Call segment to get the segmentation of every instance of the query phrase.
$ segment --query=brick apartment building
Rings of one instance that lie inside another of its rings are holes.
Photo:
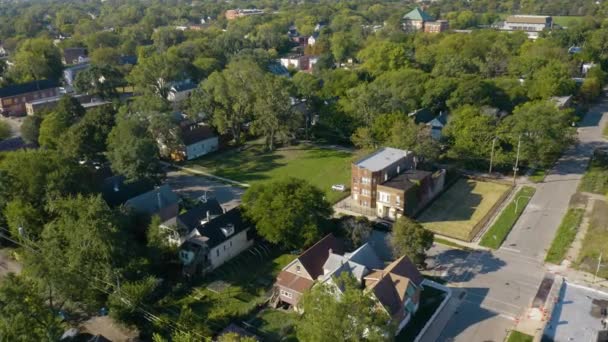
[[[413,152],[388,147],[384,147],[352,164],[351,172],[352,176],[351,185],[351,195],[354,202],[362,207],[375,208],[377,199],[377,186],[382,183],[406,170],[415,168],[415,162]]]
[[[58,82],[51,80],[40,80],[21,84],[17,84],[5,87],[0,89],[0,113],[9,116],[22,116],[27,114],[26,103],[37,100],[58,96],[59,93]]]

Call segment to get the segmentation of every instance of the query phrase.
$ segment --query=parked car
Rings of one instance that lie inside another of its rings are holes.
[[[339,191],[344,192],[345,190],[345,185],[343,184],[335,184],[330,188],[335,191]]]

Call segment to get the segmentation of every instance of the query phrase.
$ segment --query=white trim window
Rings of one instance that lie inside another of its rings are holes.
[[[366,177],[362,177],[361,179],[361,183],[364,184],[370,184],[370,178]]]
[[[280,292],[281,296],[283,296],[291,299],[292,297],[293,299],[293,295],[292,293],[281,289]]]
[[[390,203],[390,194],[385,192],[378,191],[378,201],[386,203]]]

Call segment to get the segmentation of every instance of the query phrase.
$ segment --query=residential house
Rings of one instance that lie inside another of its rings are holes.
[[[264,14],[264,10],[254,9],[233,9],[225,11],[225,16],[227,20],[232,20],[243,17],[255,15],[259,15]]]
[[[388,147],[384,147],[352,164],[351,171],[351,196],[353,201],[360,206],[371,208],[375,208],[377,201],[377,186],[382,183],[406,170],[414,169],[416,160],[413,152]]]
[[[241,253],[253,245],[255,233],[252,224],[243,217],[241,210],[237,207],[220,215],[213,217],[199,210],[195,216],[200,220],[190,234],[187,240],[181,245],[179,255],[184,267],[183,271],[185,275],[191,275],[197,273],[205,274],[212,271]]]
[[[524,31],[530,39],[534,39],[538,38],[541,32],[545,30],[551,30],[553,26],[552,16],[526,15],[511,15],[503,22],[498,26],[499,30],[508,31]]]
[[[343,243],[333,235],[329,234],[308,249],[286,266],[282,270],[277,277],[274,287],[274,295],[271,301],[274,305],[286,304],[292,306],[295,310],[303,294],[313,286],[314,282],[324,275],[324,265],[331,254],[343,254],[344,250]]]
[[[320,280],[321,283],[330,284],[334,284],[333,280],[345,273],[349,274],[355,278],[361,286],[363,283],[364,277],[375,269],[381,269],[385,266],[382,261],[376,254],[373,248],[370,244],[366,243],[351,253],[338,254],[332,250],[323,266],[323,275]]]
[[[128,201],[129,199],[145,193],[154,189],[154,185],[151,181],[140,180],[132,182],[127,182],[125,177],[121,175],[116,175],[105,178],[102,182],[100,190],[102,197],[110,207],[116,207],[121,205]]]
[[[408,114],[408,117],[412,118],[416,124],[424,123],[425,124],[431,121],[434,117],[434,113],[433,115],[432,111],[425,107],[426,108],[421,108],[414,111]]]
[[[430,121],[425,124],[429,127],[430,127],[431,131],[431,137],[436,140],[440,140],[442,136],[442,132],[443,128],[447,125],[448,118],[448,114],[447,111],[441,111],[439,115],[434,118]]]
[[[90,64],[88,63],[82,63],[84,64],[79,64],[69,67],[65,68],[63,72],[63,78],[65,85],[69,87],[71,92],[71,87],[73,87],[75,79],[79,73],[90,68]]]
[[[50,110],[56,106],[61,99],[63,95],[62,96],[58,96],[42,99],[31,101],[26,103],[26,109],[27,115],[34,115],[39,112],[43,110]],[[112,103],[86,94],[79,94],[72,97],[78,100],[83,107],[88,110],[89,109],[107,105]]]
[[[40,80],[21,84],[10,85],[6,87],[0,88],[0,114],[11,116],[21,116],[26,115],[26,103],[35,100],[48,98],[57,96],[59,93],[58,82],[51,80]]]
[[[158,215],[163,222],[178,215],[179,211],[179,197],[173,192],[169,186],[165,184],[151,191],[142,194],[126,201],[125,206],[137,213],[149,216],[153,216]]]
[[[308,37],[307,44],[311,46],[314,46],[316,44],[319,34],[319,32],[315,31],[312,35]]]
[[[404,15],[402,21],[402,27],[404,31],[410,32],[421,31],[431,33],[437,33],[447,31],[449,28],[449,24],[447,20],[439,20],[435,21],[433,17],[418,7]]]
[[[62,61],[64,65],[69,65],[85,63],[89,61],[87,49],[82,47],[74,47],[72,48],[67,48],[63,49],[63,56]]]
[[[189,79],[181,81],[173,82],[170,86],[169,92],[167,96],[167,100],[171,102],[180,102],[188,98],[191,94],[197,87],[197,84],[193,82]]]
[[[169,231],[168,240],[171,243],[180,246],[187,240],[197,234],[199,233],[193,233],[199,225],[203,225],[209,222],[213,219],[221,215],[225,212],[219,202],[214,198],[209,198],[199,202],[197,205],[186,212],[170,219],[162,223],[161,227]]]
[[[271,73],[278,76],[289,77],[290,77],[290,74],[288,69],[279,62],[281,61],[273,61],[271,62],[270,62],[267,68]]]
[[[218,150],[219,146],[219,138],[209,126],[193,123],[195,124],[188,124],[180,125],[178,129],[181,131],[180,137],[181,139],[181,144],[176,148],[169,146],[166,142],[161,139],[157,140],[161,154],[162,155],[170,158],[175,161],[191,160]]]
[[[304,55],[300,54],[292,55],[280,59],[281,65],[288,69],[294,69],[300,71],[311,71],[318,60],[317,56]]]
[[[596,64],[592,62],[588,62],[590,63],[583,63],[581,67],[581,72],[583,76],[586,76],[590,69],[596,66]]]
[[[569,95],[570,96],[554,96],[550,98],[550,101],[555,104],[556,107],[561,110],[566,109],[571,107],[572,105],[573,96]]]
[[[419,170],[405,170],[405,171],[377,186],[377,198],[376,202],[377,216],[382,218],[395,220],[404,215],[411,216],[415,215],[426,205],[441,192],[444,186],[446,170],[439,170],[434,172]]]
[[[396,334],[398,334],[407,324],[418,309],[420,301],[420,295],[423,288],[422,283],[424,279],[416,267],[406,256],[402,256],[381,270],[377,270],[365,276],[364,279],[365,289],[375,297],[380,305],[384,308],[391,318],[391,320],[397,324]]]

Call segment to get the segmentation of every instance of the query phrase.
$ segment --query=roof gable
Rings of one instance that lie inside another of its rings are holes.
[[[331,250],[333,253],[342,254],[344,250],[343,245],[333,234],[329,234],[315,244],[299,256],[298,259],[302,265],[306,270],[312,279],[316,279],[321,275],[323,275],[323,265],[328,258]]]
[[[417,7],[408,13],[402,18],[405,19],[414,20],[425,21],[432,21],[435,19],[434,18],[419,8]]]
[[[207,214],[209,214],[209,218],[212,219],[218,216],[223,214],[223,210],[219,202],[215,199],[209,199],[205,202],[202,202],[186,212],[182,214],[177,217],[177,222],[189,232],[201,225],[201,221],[207,219]]]
[[[209,222],[203,225],[199,225],[197,229],[200,235],[207,238],[206,242],[208,247],[211,248],[215,247],[223,242],[228,240],[251,227],[251,226],[243,217],[239,207],[232,209],[221,215],[214,218]],[[233,228],[233,232],[227,236],[223,230],[230,226]]]
[[[179,201],[179,197],[173,192],[169,186],[165,184],[158,188],[135,197],[128,200],[125,204],[137,211],[152,214],[158,213],[162,209],[177,204]]]

